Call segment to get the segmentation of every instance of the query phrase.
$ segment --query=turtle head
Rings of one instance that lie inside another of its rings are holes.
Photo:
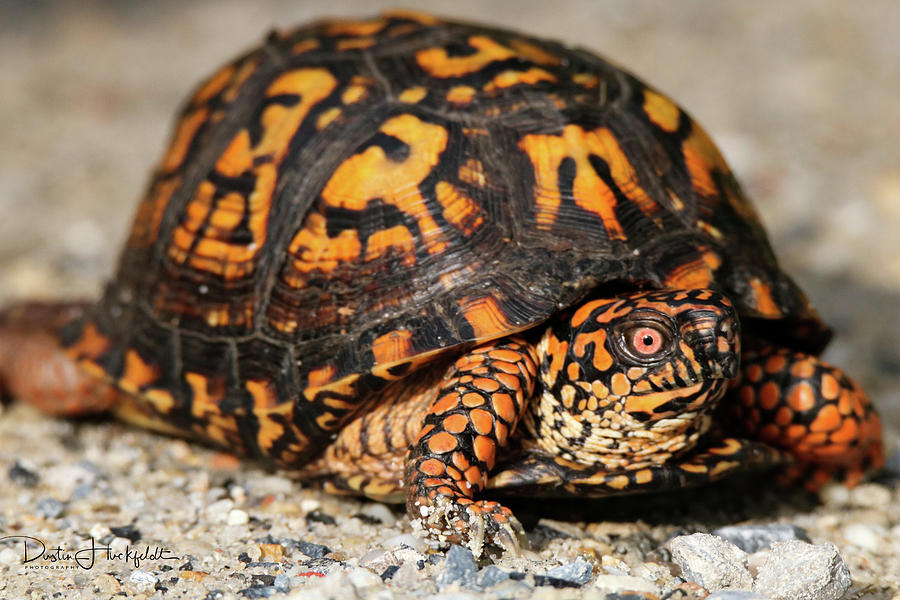
[[[652,462],[663,462],[675,452],[690,446],[710,426],[710,413],[738,371],[740,350],[738,319],[729,300],[713,290],[700,289],[643,291],[589,301],[548,327],[540,346],[543,390],[541,400],[533,405],[529,426],[541,444],[549,435],[554,451],[581,462],[597,462],[597,456],[611,455],[640,462],[642,453]],[[631,468],[613,461],[611,467]]]

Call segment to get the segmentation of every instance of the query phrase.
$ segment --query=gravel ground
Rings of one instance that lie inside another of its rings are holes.
[[[819,598],[900,598],[900,487],[890,473],[849,492],[834,486],[816,498],[772,488],[764,479],[749,478],[682,494],[614,502],[512,503],[528,530],[532,548],[521,557],[476,563],[462,549],[426,556],[398,510],[369,502],[330,497],[206,448],[100,421],[51,421],[27,407],[13,404],[0,419],[0,535],[34,536],[48,543],[44,558],[22,566],[22,541],[0,541],[0,596],[207,598],[309,597],[580,598],[627,597],[698,598],[722,585],[755,586],[762,596],[720,593],[709,598],[802,597],[798,590],[778,589],[779,582],[803,584]],[[894,0],[762,2],[479,2],[459,0],[451,5],[419,1],[421,9],[492,22],[596,49],[673,96],[706,126],[759,206],[782,262],[800,281],[839,335],[826,356],[859,378],[881,410],[892,445],[900,428],[900,116],[899,6]],[[150,167],[163,147],[175,108],[191,85],[220,63],[260,40],[265,31],[326,14],[369,14],[388,2],[307,2],[3,3],[0,7],[0,78],[5,83],[0,102],[0,213],[16,217],[0,220],[0,302],[19,297],[93,297],[109,273]],[[99,552],[93,568],[83,569],[61,554],[91,543],[110,545],[114,557]],[[697,534],[736,524],[762,526],[760,531],[718,532],[738,546]],[[136,561],[128,546],[149,555]]]

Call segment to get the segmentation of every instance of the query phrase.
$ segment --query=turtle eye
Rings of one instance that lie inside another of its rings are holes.
[[[672,338],[669,332],[651,324],[643,324],[626,329],[622,334],[621,340],[628,355],[640,360],[652,360],[667,354],[670,350]]]

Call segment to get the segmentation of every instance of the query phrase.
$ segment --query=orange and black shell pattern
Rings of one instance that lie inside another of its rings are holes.
[[[524,35],[410,13],[393,13],[362,21],[329,20],[270,35],[261,46],[230,63],[203,82],[183,107],[170,143],[141,202],[116,273],[101,301],[62,333],[64,344],[81,365],[130,394],[132,404],[119,409],[126,417],[162,429],[190,434],[288,467],[308,461],[380,389],[452,350],[531,328],[606,284],[717,290],[729,297],[742,317],[790,323],[776,328],[813,352],[826,341],[827,331],[793,282],[780,270],[758,217],[712,142],[696,122],[664,95],[592,53]]]

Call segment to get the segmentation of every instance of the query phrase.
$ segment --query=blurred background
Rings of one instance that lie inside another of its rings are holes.
[[[766,0],[753,2],[693,0],[419,1],[406,7],[520,30],[595,50],[672,96],[710,131],[762,214],[784,267],[797,278],[838,334],[826,357],[859,378],[884,414],[890,430],[900,430],[900,32],[900,1],[888,0],[849,3],[838,0]],[[111,269],[149,172],[169,137],[172,116],[188,90],[220,64],[258,43],[271,28],[284,28],[325,15],[368,15],[400,3],[371,0],[175,1],[152,2],[96,1],[5,1],[0,9],[0,302],[22,297],[95,297]]]

